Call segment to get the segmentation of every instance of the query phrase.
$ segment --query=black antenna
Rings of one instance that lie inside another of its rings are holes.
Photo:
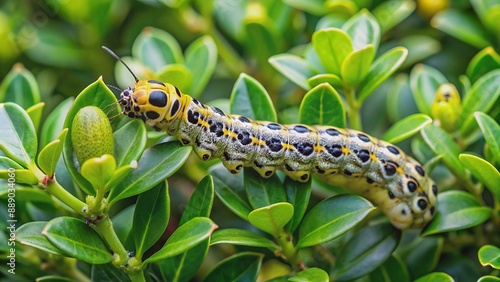
[[[131,73],[135,80],[135,82],[136,82],[140,81],[138,79],[132,71],[122,59],[111,50],[107,47],[106,46],[102,46],[102,48],[116,59],[122,63],[128,70]]]

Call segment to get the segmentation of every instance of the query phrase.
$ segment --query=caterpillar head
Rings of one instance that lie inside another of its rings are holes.
[[[123,61],[122,59],[105,46],[101,47],[123,64],[133,76],[135,80],[135,86],[127,88],[120,93],[120,104],[122,108],[122,114],[129,116],[131,118],[140,118],[149,125],[154,127],[165,121],[168,122],[175,119],[181,111],[182,99],[182,95],[179,89],[173,85],[164,83],[156,80],[139,80],[127,65]]]
[[[401,179],[401,193],[395,196],[393,192],[389,192],[389,200],[384,201],[380,204],[380,208],[387,214],[394,226],[401,229],[414,228],[422,228],[433,218],[436,212],[437,198],[437,186],[426,174],[418,162],[409,157],[405,165],[405,173]]]

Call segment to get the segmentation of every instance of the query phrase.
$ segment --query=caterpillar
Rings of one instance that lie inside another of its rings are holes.
[[[328,184],[347,188],[365,197],[384,212],[395,227],[400,229],[423,228],[435,215],[437,200],[437,186],[429,177],[419,163],[396,146],[359,131],[322,125],[312,126],[298,124],[282,125],[274,122],[258,121],[236,114],[227,114],[216,107],[206,105],[191,96],[184,94],[174,85],[155,80],[139,80],[126,64],[114,52],[103,46],[108,53],[125,65],[135,79],[135,87],[129,87],[121,92],[119,102],[122,109],[122,114],[132,118],[142,119],[146,124],[158,130],[164,130],[170,135],[178,138],[182,144],[194,147],[194,152],[204,161],[214,158],[219,158],[230,173],[237,174],[245,167],[252,167],[264,178],[270,177],[278,169],[294,180],[302,182],[308,181],[312,174]]]

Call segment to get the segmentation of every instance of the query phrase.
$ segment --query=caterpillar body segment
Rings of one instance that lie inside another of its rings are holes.
[[[238,173],[245,167],[252,167],[263,177],[270,177],[278,168],[295,181],[305,182],[309,180],[312,174],[331,185],[345,187],[365,197],[382,210],[398,229],[421,228],[433,218],[437,202],[437,187],[425,172],[421,165],[394,145],[355,130],[318,125],[312,126],[297,124],[286,125],[265,121],[256,121],[240,115],[227,114],[215,107],[205,105],[196,99],[181,93],[179,89],[173,85],[154,80],[136,80],[135,88],[129,87],[120,94],[122,113],[132,118],[140,118],[147,124],[158,130],[164,130],[170,135],[175,136],[185,145],[193,146],[196,154],[204,161],[219,157],[228,171],[234,174]]]

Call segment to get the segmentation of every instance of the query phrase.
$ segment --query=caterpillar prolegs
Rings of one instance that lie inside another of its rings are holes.
[[[381,209],[396,227],[401,229],[422,227],[434,217],[437,200],[437,187],[418,162],[401,151],[398,147],[355,130],[338,128],[330,126],[282,125],[272,122],[256,121],[240,115],[226,114],[218,108],[205,105],[194,98],[182,93],[174,85],[154,80],[139,80],[134,76],[136,83],[134,87],[129,87],[120,93],[120,101],[123,114],[133,118],[138,118],[158,130],[164,130],[170,135],[175,136],[185,145],[192,145],[196,154],[205,161],[214,158],[220,158],[225,167],[233,174],[239,173],[243,167],[253,167],[263,177],[270,177],[277,169],[281,170],[292,179],[303,182],[308,181],[312,174],[331,185],[340,186],[350,189],[366,198]],[[107,49],[116,58],[121,61],[119,57]]]

